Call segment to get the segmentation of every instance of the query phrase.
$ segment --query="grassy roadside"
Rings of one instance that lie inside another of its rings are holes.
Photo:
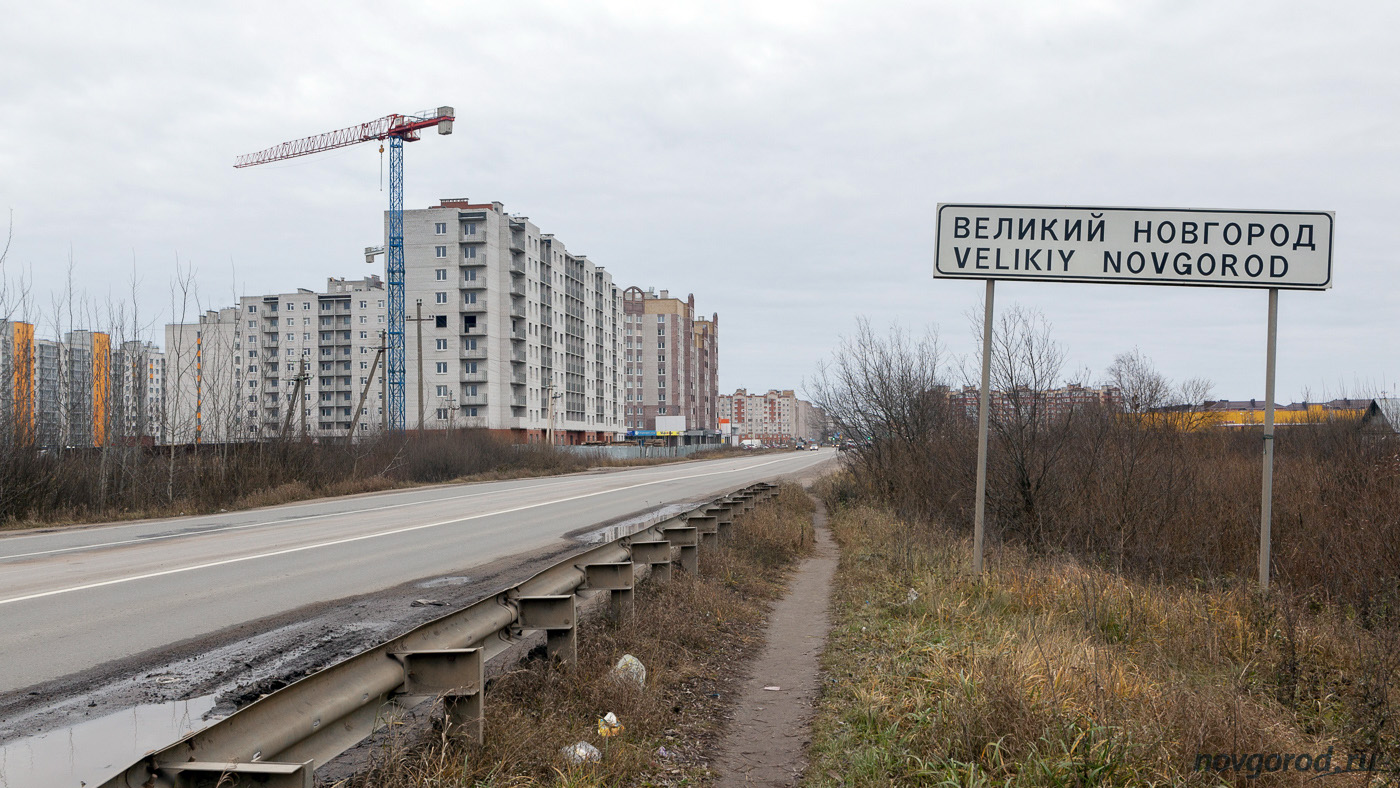
[[[1368,785],[1372,775],[1343,772],[1358,753],[1375,754],[1378,771],[1399,760],[1395,722],[1400,645],[1394,631],[1362,628],[1350,613],[1277,596],[1262,599],[1245,584],[1179,586],[1136,582],[1067,558],[1037,558],[1007,547],[991,556],[985,578],[975,581],[965,572],[971,541],[931,526],[909,525],[876,508],[832,502],[830,523],[842,550],[834,599],[835,628],[823,660],[829,682],[815,722],[808,785],[1090,786],[1095,785]],[[1214,770],[1197,770],[1199,756],[1237,756],[1211,762]],[[1314,758],[1332,752],[1324,780]]]
[[[524,463],[508,456],[501,460],[487,458],[485,462],[430,462],[395,473],[388,472],[309,481],[290,471],[290,480],[258,486],[232,497],[182,497],[169,503],[147,502],[140,506],[92,508],[71,505],[47,510],[40,514],[32,510],[24,517],[0,521],[0,533],[38,529],[239,511],[311,500],[367,494],[445,484],[462,484],[555,476],[606,468],[626,468],[747,456],[751,453],[729,446],[685,457],[614,460],[589,458],[530,449]],[[485,468],[453,476],[450,468],[456,464]]]
[[[740,664],[760,646],[765,611],[781,593],[788,568],[813,548],[812,503],[798,486],[784,485],[775,501],[761,506],[734,526],[734,539],[713,551],[702,551],[698,577],[676,570],[670,583],[643,582],[637,589],[635,615],[625,622],[585,621],[579,632],[579,664],[571,667],[554,666],[535,658],[489,683],[486,698],[485,745],[464,744],[430,732],[405,732],[383,747],[374,766],[347,785],[351,788],[407,788],[411,786],[473,786],[486,787],[635,785],[646,786],[697,785],[707,780],[706,752],[719,733]],[[610,678],[614,662],[630,652],[648,669],[645,690]],[[579,741],[588,741],[604,753],[600,763],[571,766],[560,756],[560,749]],[[598,734],[597,720],[611,710],[626,728],[621,735],[605,739]]]

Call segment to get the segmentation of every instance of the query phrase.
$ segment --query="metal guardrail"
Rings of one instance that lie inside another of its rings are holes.
[[[101,788],[186,788],[258,786],[265,788],[312,788],[314,770],[368,737],[392,717],[429,699],[441,698],[450,728],[482,740],[485,692],[484,667],[491,658],[514,646],[525,631],[545,631],[547,654],[568,663],[576,661],[577,601],[609,593],[614,616],[630,612],[639,565],[660,581],[669,581],[673,562],[689,573],[697,572],[699,551],[727,535],[737,517],[777,494],[775,485],[759,482],[633,533],[567,558],[514,587],[422,625],[401,636],[306,677],[260,699],[224,719],[148,755],[104,783]]]

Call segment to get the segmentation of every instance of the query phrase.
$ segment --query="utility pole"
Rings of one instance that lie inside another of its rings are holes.
[[[373,382],[373,377],[386,348],[382,342],[383,332],[381,331],[381,343],[372,362],[369,373],[354,412],[353,418],[347,437],[347,445],[353,443],[356,430],[368,393]]]
[[[548,397],[547,406],[547,441],[552,448],[555,444],[554,427],[555,401],[564,395],[561,393],[554,393],[554,387],[551,382],[544,387]]]
[[[389,426],[388,387],[388,383],[387,364],[386,369],[381,376],[381,434],[387,434]],[[380,342],[379,344],[380,352],[384,352],[387,346],[386,341],[386,332],[380,329],[379,336]]]
[[[458,411],[457,400],[455,392],[449,391],[447,399],[449,405],[448,412],[448,421],[447,430],[450,435],[455,427],[455,422]]]
[[[301,388],[302,392],[300,397],[297,401],[301,425],[301,438],[304,442],[307,437],[307,411],[309,410],[304,404],[307,395],[306,390],[306,385],[309,381],[309,365],[305,357],[301,357],[299,365],[299,377],[301,381]]]
[[[294,386],[288,403],[288,407],[281,433],[284,441],[288,436],[294,416],[300,410],[302,435],[304,439],[306,428],[305,413],[302,404],[302,395],[308,376],[305,370],[305,361],[303,358],[300,363],[300,371],[294,377]]]
[[[424,428],[424,362],[422,338],[422,325],[425,320],[435,320],[435,316],[429,315],[426,319],[422,314],[422,299],[416,299],[416,317],[407,319],[407,321],[415,322],[417,334],[417,366],[418,388],[418,421],[417,430],[421,433]]]

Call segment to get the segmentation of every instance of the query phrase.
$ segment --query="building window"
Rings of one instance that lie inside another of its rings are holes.
[[[436,372],[439,374],[446,374],[448,370],[447,369],[447,362],[437,362],[435,365]]]
[[[435,234],[440,235],[445,235],[447,231],[447,224],[444,222],[435,223]]]
[[[445,408],[440,408],[436,410],[437,414],[437,419],[441,421],[447,420],[448,416],[448,410]]]
[[[465,304],[473,304],[477,303],[477,293],[474,291],[469,291],[464,293],[463,300]]]
[[[435,246],[435,256],[441,259],[447,257],[447,246]]]
[[[435,276],[436,280],[441,281],[445,281],[447,278],[447,269],[443,268],[435,269]]]
[[[477,256],[477,249],[473,246],[463,248],[463,259],[475,259]]]
[[[436,396],[443,397],[448,396],[448,387],[444,385],[437,385],[436,388]]]
[[[435,302],[439,304],[447,304],[447,292],[437,292],[435,295]]]
[[[435,328],[447,328],[447,315],[436,315],[435,318]]]
[[[471,222],[463,223],[462,230],[464,235],[476,235],[476,224]]]
[[[468,269],[463,272],[463,277],[464,281],[477,281],[477,273],[476,269]]]
[[[448,340],[444,338],[440,338],[435,340],[436,344],[436,349],[440,351],[444,351],[448,349]]]

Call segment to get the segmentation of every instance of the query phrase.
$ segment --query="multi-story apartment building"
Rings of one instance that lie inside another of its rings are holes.
[[[424,428],[481,427],[524,441],[545,441],[552,432],[557,443],[609,442],[622,430],[619,368],[620,295],[609,272],[583,255],[569,252],[560,238],[543,232],[527,217],[507,214],[500,202],[477,203],[464,199],[445,199],[432,208],[404,211],[404,234],[407,323],[406,422],[410,428],[417,426],[418,387],[424,391]],[[417,326],[423,326],[423,357],[416,355]],[[425,321],[414,324],[420,299]]]
[[[244,332],[242,313],[239,307],[229,307],[207,311],[191,323],[168,324],[165,328],[166,373],[164,383],[166,438],[170,443],[183,444],[249,439],[244,425],[247,391],[243,344]]]
[[[113,381],[111,409],[114,419],[111,428],[124,444],[153,444],[166,442],[165,381],[165,354],[152,342],[131,340],[124,342],[112,353],[110,374]]]
[[[607,442],[619,437],[622,430],[620,351],[621,295],[608,272],[522,216],[506,214],[501,204],[444,199],[438,206],[404,213],[405,291],[405,426],[409,429],[486,428],[522,441],[544,441],[552,433],[559,443]],[[236,308],[208,312],[195,323],[167,325],[166,408],[175,442],[265,439],[286,433],[331,436],[371,434],[386,424],[385,360],[379,354],[387,324],[387,295],[382,280],[375,275],[361,280],[330,279],[326,290],[243,297]]]
[[[0,440],[25,445],[32,445],[37,438],[38,422],[37,393],[35,383],[36,366],[34,326],[26,321],[0,321]]]
[[[238,307],[208,312],[195,323],[169,325],[165,328],[170,367],[166,380],[171,440],[179,443],[263,439],[296,435],[315,437],[346,436],[355,423],[357,436],[375,430],[382,419],[382,388],[369,380],[379,350],[386,312],[384,284],[376,275],[357,280],[329,279],[324,293],[300,288],[296,292],[240,297]],[[357,419],[354,411],[367,387],[370,391]]]
[[[827,427],[825,414],[817,407],[796,397],[794,390],[770,390],[763,394],[749,394],[746,389],[740,388],[731,395],[718,396],[718,417],[729,422],[728,440],[736,443],[741,440],[754,439],[773,444],[787,444],[799,441],[818,441],[826,437]]]
[[[3,409],[6,434],[41,447],[80,447],[153,443],[160,438],[165,417],[161,386],[164,376],[164,355],[150,342],[129,341],[114,350],[108,333],[83,330],[68,331],[62,340],[37,337],[31,324],[9,321],[0,332],[0,376],[4,379]]]
[[[683,417],[684,431],[714,433],[718,425],[718,314],[708,319],[696,317],[693,293],[684,300],[670,297],[668,291],[643,290],[634,286],[623,292],[623,402],[625,427],[634,432],[657,431],[657,417],[669,424],[677,424],[674,417]]]
[[[1024,418],[1057,419],[1077,410],[1092,407],[1120,408],[1122,403],[1121,391],[1114,386],[1093,387],[1071,384],[1060,388],[1034,392],[1028,390],[1020,391],[1014,396],[999,390],[989,391],[989,412],[993,418],[1007,421],[1016,420],[1018,407]],[[959,404],[968,418],[977,419],[980,390],[975,386],[964,386],[960,391],[947,393],[954,404]]]

